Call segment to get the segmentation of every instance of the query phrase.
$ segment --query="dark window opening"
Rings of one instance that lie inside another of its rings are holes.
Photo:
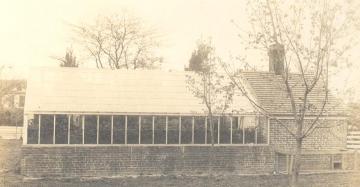
[[[66,115],[56,115],[55,124],[55,144],[67,144],[68,142],[68,116]]]
[[[194,143],[197,144],[204,144],[205,142],[205,117],[195,117],[194,126]]]
[[[125,142],[125,116],[113,116],[113,143],[116,144],[124,144]]]
[[[256,135],[256,130],[255,128],[257,124],[257,121],[255,116],[247,116],[243,118],[244,126],[245,140],[245,144],[255,143]]]
[[[99,116],[99,144],[111,144],[111,116],[105,115],[107,116]]]
[[[232,120],[232,143],[235,144],[243,144],[243,116],[242,118],[241,116],[239,121],[239,117],[233,117]]]
[[[152,116],[141,116],[141,144],[152,144],[153,139],[152,134],[153,134],[152,127]]]
[[[139,116],[128,116],[127,119],[127,143],[130,144],[139,144]]]
[[[192,142],[192,117],[181,117],[181,144],[191,144]]]
[[[97,144],[97,116],[95,115],[86,115],[84,121],[84,144]]]
[[[231,119],[230,117],[226,117],[224,116],[220,118],[220,143],[225,144],[230,144],[231,138],[230,140],[231,136]]]
[[[257,142],[255,143],[260,144],[266,144],[267,142],[267,138],[268,134],[267,133],[267,118],[265,117],[259,117],[257,120],[257,128],[256,126],[257,134]]]
[[[213,133],[213,138],[214,144],[217,144],[218,142],[218,117],[214,116],[212,117]],[[211,132],[211,126],[209,118],[207,118],[207,144],[211,144],[212,143]]]
[[[51,144],[53,143],[54,129],[54,115],[41,115],[40,118],[40,144]]]
[[[342,163],[340,162],[336,162],[334,163],[333,164],[333,168],[336,169],[342,169]]]
[[[82,144],[82,116],[78,115],[71,115],[70,118],[70,144]]]
[[[154,123],[154,144],[165,144],[166,142],[166,117],[164,116],[155,116]]]
[[[30,144],[38,144],[39,121],[39,115],[34,115],[34,119],[28,121],[27,134],[27,143]]]
[[[175,116],[169,116],[168,119],[168,144],[179,144],[179,117]]]

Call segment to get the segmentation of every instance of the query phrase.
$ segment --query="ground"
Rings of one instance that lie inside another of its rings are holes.
[[[24,186],[35,187],[39,186],[60,187],[66,186],[73,187],[77,187],[81,186],[90,187],[103,186],[101,187],[134,186],[140,186],[181,187],[189,186],[192,187],[211,186],[240,187],[265,187],[269,186],[285,187],[287,186],[288,176],[284,175],[241,176],[237,175],[229,176],[214,176],[210,177],[206,176],[198,176],[194,177],[186,176],[143,176],[135,177],[113,178],[83,178],[61,179],[34,179],[24,178],[20,173],[21,141],[15,140],[0,140],[0,186],[6,186],[17,187]],[[312,187],[355,187],[360,186],[360,173],[356,172],[338,172],[334,173],[308,174],[301,175],[301,186]]]

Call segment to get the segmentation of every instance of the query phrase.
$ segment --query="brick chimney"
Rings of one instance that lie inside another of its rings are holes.
[[[284,47],[282,44],[276,43],[271,45],[270,44],[268,53],[269,57],[269,72],[273,72],[277,75],[282,75],[284,71],[284,58],[285,52]]]

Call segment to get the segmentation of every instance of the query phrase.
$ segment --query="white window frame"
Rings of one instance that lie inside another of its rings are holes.
[[[143,146],[207,146],[212,145],[207,143],[207,121],[208,117],[204,115],[196,115],[204,118],[205,132],[204,136],[205,138],[205,144],[194,144],[195,136],[195,115],[157,115],[131,114],[131,116],[138,116],[138,126],[139,130],[138,135],[138,144],[128,144],[127,140],[128,134],[128,114],[111,114],[111,140],[110,144],[99,144],[99,119],[101,115],[97,114],[80,114],[81,118],[82,140],[82,144],[70,144],[71,136],[71,116],[75,114],[61,114],[67,116],[68,120],[67,144],[56,144],[56,114],[50,114],[53,115],[53,126],[54,128],[53,133],[53,141],[51,145],[56,146],[60,146],[69,145],[73,146],[82,145],[111,145],[122,146],[127,145],[136,146],[134,145]],[[245,144],[245,134],[244,125],[241,125],[243,133],[243,139],[241,144],[233,144],[233,117],[237,117],[238,125],[240,125],[240,121],[242,115],[237,116],[230,116],[230,144],[221,144],[220,141],[221,135],[220,130],[221,126],[220,122],[221,116],[215,116],[217,119],[217,126],[218,130],[217,135],[217,142],[214,142],[216,146],[260,146],[269,145],[270,139],[270,119],[266,117],[267,127],[267,139],[266,143],[262,143],[258,144],[257,139],[258,133],[256,128],[255,133],[255,143]],[[84,144],[85,132],[85,115],[96,115],[97,122],[96,127],[97,135],[96,139],[96,144]],[[122,144],[114,144],[113,140],[114,134],[114,115],[119,116],[124,116],[125,120],[125,142]],[[141,128],[142,116],[152,116],[152,142],[148,144],[141,144]],[[155,138],[155,116],[161,116],[165,117],[166,132],[165,133],[165,144],[155,144],[154,140]],[[168,144],[168,116],[178,116],[178,129],[179,127],[178,140],[179,140],[178,144]],[[182,117],[191,117],[192,124],[191,137],[191,143],[187,144],[181,144],[182,126]],[[45,146],[50,144],[40,144],[41,138],[41,119],[43,114],[35,114],[38,115],[38,144],[27,144],[25,145],[38,146]],[[107,113],[102,115],[108,115]]]

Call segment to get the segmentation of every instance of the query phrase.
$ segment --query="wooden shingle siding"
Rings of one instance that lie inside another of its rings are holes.
[[[251,87],[255,95],[257,100],[260,104],[263,107],[273,114],[287,114],[291,113],[291,105],[288,94],[287,94],[285,85],[282,80],[282,77],[273,73],[267,72],[242,72],[241,75],[245,80]],[[317,85],[307,98],[309,98],[308,102],[315,107],[314,111],[317,112],[321,107],[325,98],[325,94],[322,80],[319,80]],[[297,105],[302,103],[301,97],[302,99],[305,87],[302,78],[300,74],[291,74],[289,80]],[[343,104],[336,98],[330,93],[328,95],[328,102],[325,108],[324,115],[344,115],[345,108]],[[311,76],[306,78],[310,80]]]
[[[347,148],[350,149],[355,149],[359,150],[360,148],[360,131],[350,131],[348,132],[347,141]]]

